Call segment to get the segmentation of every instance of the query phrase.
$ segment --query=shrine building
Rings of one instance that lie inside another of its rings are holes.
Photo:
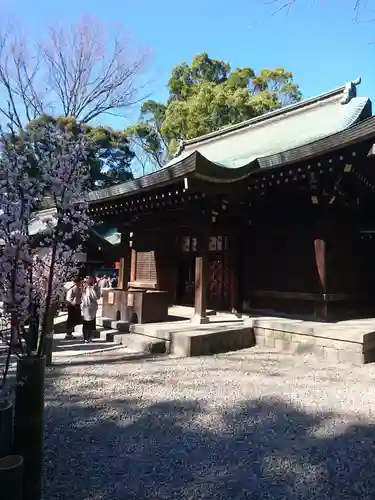
[[[356,96],[359,79],[334,90],[195,139],[184,141],[175,157],[162,169],[132,181],[89,193],[90,214],[98,221],[117,228],[121,235],[121,263],[119,288],[107,304],[116,318],[138,322],[166,321],[170,304],[193,305],[197,323],[205,322],[208,310],[242,313],[258,312],[327,321],[375,315],[375,147],[375,123],[369,98]]]

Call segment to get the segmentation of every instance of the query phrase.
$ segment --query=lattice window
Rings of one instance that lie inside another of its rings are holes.
[[[187,253],[196,252],[197,246],[197,240],[195,237],[185,236],[181,238],[181,250],[183,253]]]
[[[208,250],[211,252],[220,252],[227,249],[227,236],[211,236],[210,238],[209,236],[208,246]]]
[[[191,252],[190,251],[190,237],[188,236],[184,236],[183,238],[182,236],[181,247],[182,252],[187,253]]]

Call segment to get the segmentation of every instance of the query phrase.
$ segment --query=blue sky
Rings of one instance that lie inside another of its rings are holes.
[[[195,54],[206,51],[212,57],[230,61],[232,67],[250,66],[257,70],[263,67],[283,66],[294,74],[295,81],[300,84],[304,97],[310,97],[341,85],[361,75],[363,84],[359,87],[360,94],[373,98],[375,110],[375,22],[367,22],[371,17],[375,17],[375,0],[369,0],[366,12],[362,12],[362,22],[354,22],[353,0],[327,1],[297,0],[287,16],[284,12],[269,16],[279,4],[264,0],[191,0],[184,2],[165,0],[139,2],[126,0],[112,0],[108,2],[88,0],[66,0],[62,2],[50,0],[18,0],[16,4],[2,0],[2,15],[16,17],[31,36],[41,36],[52,23],[64,24],[78,21],[83,14],[90,14],[109,24],[120,24],[133,34],[133,41],[153,51],[146,77],[151,81],[150,86],[154,99],[164,99],[166,95],[166,84],[172,67],[183,60],[191,61]],[[111,123],[119,127],[126,125],[121,119]]]

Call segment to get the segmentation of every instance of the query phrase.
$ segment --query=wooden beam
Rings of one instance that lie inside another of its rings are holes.
[[[133,247],[131,250],[131,254],[130,273],[130,282],[132,283],[136,281],[136,267],[137,253],[135,249]]]

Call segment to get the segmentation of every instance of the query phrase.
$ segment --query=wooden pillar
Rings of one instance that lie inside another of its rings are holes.
[[[238,308],[239,274],[239,266],[240,258],[238,244],[238,234],[232,234],[229,238],[229,255],[230,263],[229,261],[230,277],[230,305],[231,313],[236,314],[238,313]]]
[[[120,260],[119,276],[118,281],[118,288],[121,289],[127,288],[128,278],[128,274],[129,266],[128,257],[121,257]]]
[[[321,287],[322,293],[326,293],[327,286],[326,279],[326,243],[324,239],[318,238],[314,240],[315,258],[317,270]]]
[[[327,228],[329,224],[329,214],[324,211],[325,210],[320,209],[315,230],[314,244],[316,268],[319,280],[321,296],[321,300],[315,304],[314,312],[314,316],[320,319],[327,319],[327,304],[325,298],[327,291],[327,279],[326,256],[326,244]]]
[[[118,289],[127,289],[128,287],[130,264],[129,240],[129,235],[122,233],[121,238],[121,244],[123,252],[123,257],[120,258],[120,264],[118,284]]]
[[[194,313],[192,320],[194,323],[201,324],[208,323],[209,321],[206,310],[206,309],[208,278],[208,239],[205,234],[197,236],[197,251],[195,261],[195,290]]]
[[[131,283],[135,281],[136,281],[136,269],[137,253],[135,249],[133,247],[131,250],[131,255],[130,262],[131,260],[130,267],[130,281]]]

